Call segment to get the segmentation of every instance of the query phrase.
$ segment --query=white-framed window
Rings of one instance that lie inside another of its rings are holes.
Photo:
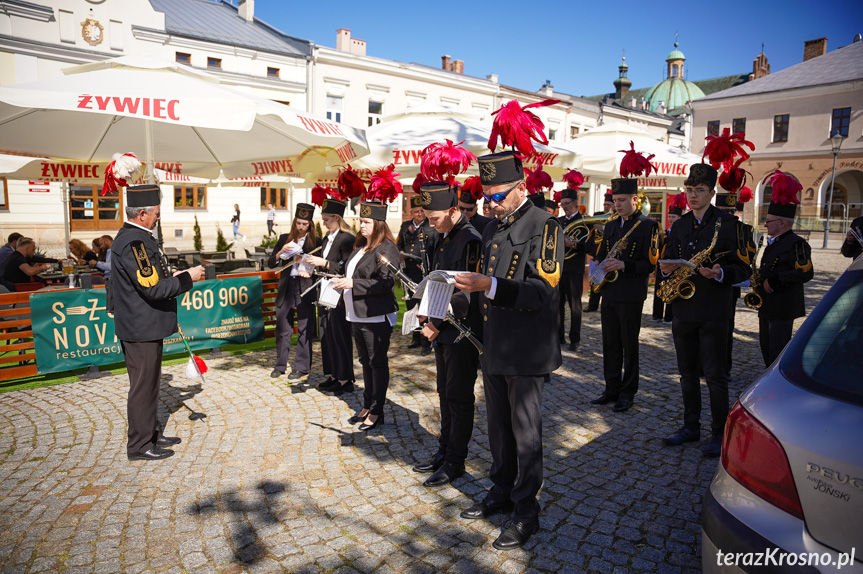
[[[370,100],[368,103],[368,127],[370,127],[381,123],[383,115],[383,102],[379,102]]]
[[[555,129],[550,128],[549,131],[549,135],[548,137],[549,141],[555,141],[556,139],[557,130]]]
[[[570,129],[570,138],[573,139],[577,137],[579,135],[580,129],[578,126],[571,126]]]
[[[326,99],[326,119],[339,123],[341,122],[343,107],[343,97],[328,95]]]

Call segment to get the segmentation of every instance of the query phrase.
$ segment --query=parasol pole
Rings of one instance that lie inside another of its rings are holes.
[[[144,120],[145,138],[145,154],[146,176],[147,183],[152,184],[156,184],[154,160],[155,156],[153,132],[152,120]],[[163,236],[160,219],[156,223],[157,241],[161,251],[163,247]]]
[[[69,216],[70,208],[69,185],[68,181],[63,181],[61,185],[61,194],[63,206],[65,244],[67,250],[70,242],[70,227]]]

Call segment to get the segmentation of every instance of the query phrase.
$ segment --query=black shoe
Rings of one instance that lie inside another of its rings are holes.
[[[424,480],[423,486],[432,487],[442,486],[451,482],[465,474],[465,470],[463,466],[456,467],[456,466],[449,464],[444,464],[444,465],[425,481]]]
[[[353,381],[349,381],[343,384],[339,384],[334,388],[328,389],[328,392],[335,396],[339,396],[347,392],[353,392],[354,388]]]
[[[697,442],[700,438],[698,432],[688,429],[684,427],[678,430],[675,434],[665,438],[663,440],[664,445],[669,446],[678,446],[687,442]]]
[[[412,341],[408,346],[409,350],[410,349],[416,348],[421,346],[421,343],[418,341]]]
[[[430,354],[431,350],[431,348],[427,346],[423,346],[420,353],[422,357],[423,356],[426,356]]]
[[[439,452],[434,455],[434,456],[430,462],[416,464],[412,469],[414,472],[421,473],[428,473],[435,472],[442,467],[445,461],[445,455]]]
[[[580,344],[577,342],[571,342],[569,346],[569,351],[574,352],[576,352],[578,349]]]
[[[363,422],[368,415],[368,413],[365,415],[361,416],[357,413],[348,419],[348,423],[353,424],[359,423]]]
[[[513,521],[510,525],[493,543],[493,547],[500,550],[508,550],[518,548],[524,545],[532,535],[538,531],[539,527],[538,522],[531,522],[527,523],[518,521]]]
[[[301,372],[293,370],[292,370],[288,377],[289,380],[298,380],[305,376],[309,374],[308,372]]]
[[[721,455],[722,435],[718,436],[714,435],[709,442],[702,447],[702,453],[705,458],[716,458]]]
[[[598,311],[598,307],[592,307],[588,306],[583,308],[583,312],[586,313],[594,312]]]
[[[339,385],[339,381],[329,376],[326,380],[318,385],[318,389],[323,391],[327,390],[331,390]]]
[[[273,378],[277,378],[284,374],[284,371],[281,371],[277,369],[275,369],[271,372],[270,376]]]
[[[590,401],[590,404],[597,405],[605,405],[605,404],[617,401],[617,397],[611,395],[604,391],[598,398]]]
[[[631,408],[633,404],[633,399],[620,399],[614,404],[613,409],[614,412],[624,412]]]
[[[461,518],[468,519],[476,519],[487,518],[493,515],[501,513],[510,513],[514,507],[513,503],[510,499],[500,500],[496,500],[488,497],[480,503],[475,504],[464,511],[460,513]]]
[[[372,430],[377,427],[384,424],[384,415],[380,414],[372,424],[363,423],[357,428],[362,431],[368,431]]]
[[[174,451],[170,450],[162,449],[158,447],[154,447],[149,450],[141,454],[128,456],[128,460],[132,461],[143,460],[161,460],[174,455]]]
[[[182,439],[178,437],[168,437],[162,436],[157,439],[155,445],[157,447],[166,447],[182,443]]]

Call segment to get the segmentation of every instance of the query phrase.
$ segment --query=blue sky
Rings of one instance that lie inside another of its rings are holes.
[[[789,1],[765,0],[667,3],[669,8],[662,10],[659,2],[598,1],[588,2],[460,2],[322,1],[255,0],[255,16],[286,33],[335,48],[336,28],[351,28],[352,36],[367,41],[367,55],[376,57],[439,67],[443,54],[465,61],[465,74],[482,77],[495,72],[501,83],[535,92],[548,79],[559,92],[589,96],[612,91],[624,48],[633,89],[652,86],[665,78],[665,57],[673,48],[675,33],[679,33],[680,49],[686,56],[686,78],[693,80],[750,72],[763,43],[773,73],[802,61],[803,41],[828,36],[828,52],[851,42],[855,33],[863,33],[863,2],[856,0]]]

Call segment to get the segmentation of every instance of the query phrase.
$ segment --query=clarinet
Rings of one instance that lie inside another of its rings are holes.
[[[480,355],[484,352],[482,344],[471,331],[471,329],[461,324],[455,316],[451,312],[447,311],[445,320],[452,324],[460,333],[454,342],[457,342],[466,337],[475,347],[478,351]],[[400,279],[406,287],[415,293],[418,285],[411,280],[403,271],[394,265],[383,255],[377,254],[376,256],[379,262],[384,265]]]

